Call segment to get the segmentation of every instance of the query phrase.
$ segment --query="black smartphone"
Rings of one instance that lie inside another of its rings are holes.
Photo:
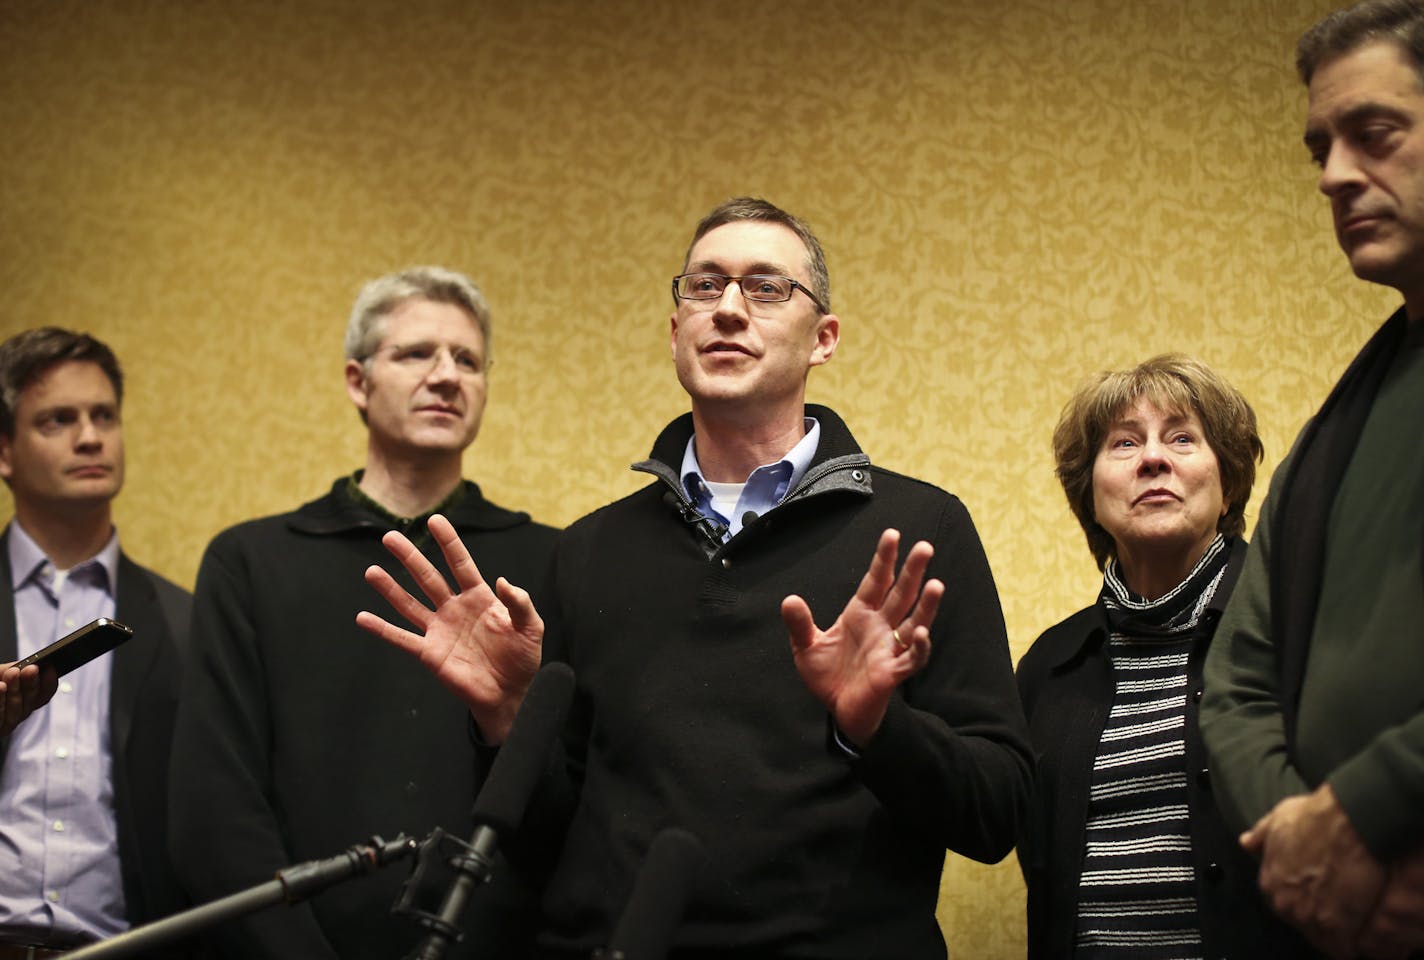
[[[99,618],[18,662],[15,666],[22,667],[32,664],[52,666],[60,677],[126,642],[133,634],[132,628],[108,618]]]

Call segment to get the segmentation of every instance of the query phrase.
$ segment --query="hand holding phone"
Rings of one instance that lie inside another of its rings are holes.
[[[54,669],[56,676],[63,676],[128,640],[133,634],[132,628],[108,618],[99,618],[23,659],[14,665],[20,668],[33,664]]]
[[[21,721],[52,698],[58,688],[58,678],[50,671],[42,671],[32,667],[25,676],[17,664],[0,664],[0,741],[9,736]]]

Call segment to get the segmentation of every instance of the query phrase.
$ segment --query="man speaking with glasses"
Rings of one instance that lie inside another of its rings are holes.
[[[481,293],[466,276],[436,267],[420,267],[376,279],[363,288],[353,308],[345,339],[345,386],[368,432],[365,468],[337,481],[326,495],[286,514],[241,524],[217,536],[205,554],[196,585],[192,664],[185,681],[174,750],[172,805],[175,864],[186,887],[200,903],[267,880],[283,865],[333,855],[373,834],[422,836],[436,826],[468,837],[475,764],[465,711],[417,664],[354,627],[354,616],[367,600],[360,572],[384,554],[379,538],[392,528],[409,533],[422,548],[434,549],[424,531],[427,517],[438,510],[494,571],[523,581],[543,574],[555,532],[485,500],[476,484],[462,479],[462,454],[477,436],[489,389],[490,313]],[[219,955],[246,958],[396,958],[418,941],[421,929],[390,914],[404,871],[390,870],[333,888],[307,905],[264,911],[214,933],[211,944]],[[505,955],[504,941],[530,919],[520,891],[498,884],[481,897],[476,925],[458,956]]]
[[[649,486],[576,522],[562,537],[538,608],[509,580],[484,579],[444,520],[430,523],[461,592],[446,590],[437,571],[398,534],[386,537],[394,556],[425,585],[430,611],[376,567],[366,577],[421,633],[363,612],[360,624],[417,656],[463,697],[487,743],[501,743],[540,659],[567,661],[579,680],[565,739],[567,789],[546,792],[567,801],[530,810],[520,840],[547,841],[552,865],[542,903],[538,957],[583,958],[606,943],[655,834],[679,826],[699,837],[708,854],[675,937],[672,957],[943,958],[947,950],[934,913],[945,850],[992,862],[1009,852],[1027,799],[1031,762],[997,595],[980,541],[961,502],[928,484],[873,466],[834,411],[804,402],[808,372],[832,359],[839,338],[821,246],[803,222],[762,200],[736,199],[702,220],[672,291],[671,353],[692,411],[665,428],[637,469],[652,476]]]

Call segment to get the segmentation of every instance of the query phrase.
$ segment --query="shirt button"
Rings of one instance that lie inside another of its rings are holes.
[[[59,691],[66,694],[72,693],[73,689],[71,683],[68,681],[62,681],[59,686]]]
[[[56,832],[63,832],[65,828],[62,820],[56,820],[53,824],[53,830]]]
[[[725,569],[730,569],[732,566],[732,562],[730,558],[724,557],[721,561],[721,566]]]
[[[1193,693],[1192,697],[1194,702],[1200,703],[1203,698],[1204,690],[1198,687]]]
[[[66,617],[64,621],[66,627],[74,628],[75,623],[74,618],[70,617]]]
[[[58,903],[60,899],[60,895],[57,891],[51,890],[46,895],[48,900],[53,903]]]
[[[69,750],[65,747],[58,747],[55,752],[55,756],[60,759],[66,759],[69,755]]]

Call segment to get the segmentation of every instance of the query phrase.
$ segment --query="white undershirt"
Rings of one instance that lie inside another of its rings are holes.
[[[725,517],[732,517],[745,486],[745,482],[726,483],[722,482],[716,482],[704,479],[703,481],[711,496],[712,505],[716,511]]]

